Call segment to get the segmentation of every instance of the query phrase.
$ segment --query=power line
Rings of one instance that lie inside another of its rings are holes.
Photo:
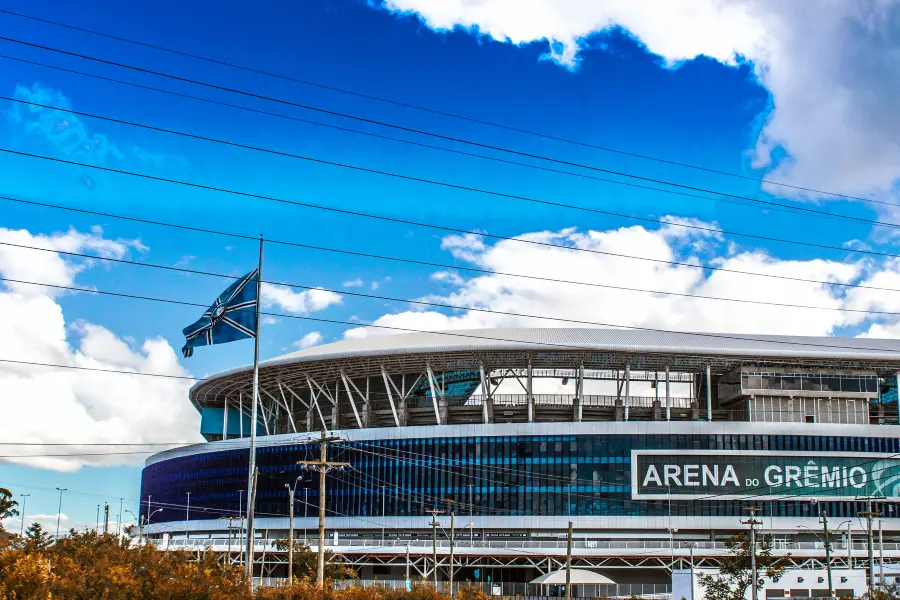
[[[643,261],[715,272],[720,272],[841,287],[871,289],[900,292],[900,289],[875,287],[851,283],[811,279],[717,267],[687,262],[673,261],[563,245],[517,237],[499,235],[383,216],[305,203],[299,203],[305,207],[455,233],[477,235],[492,239],[591,254]],[[586,282],[550,278],[441,263],[320,246],[292,241],[268,238],[268,243],[382,260],[462,271],[580,285],[593,285]],[[201,233],[258,241],[256,236],[122,215],[5,196],[0,196],[0,200],[47,208],[122,220]],[[281,202],[283,200],[221,188],[210,187],[177,180],[163,180],[169,183],[188,186],[195,186],[214,191]],[[76,163],[39,155],[26,156],[92,168],[106,169],[83,163]],[[638,217],[627,217],[660,225],[683,225]],[[861,250],[847,250],[853,252],[871,253],[887,257],[900,258],[900,254],[883,253]],[[156,179],[152,176],[132,172],[112,170],[117,173],[136,177]],[[815,246],[837,250],[842,248],[775,239],[775,241]],[[722,233],[726,231],[710,230]],[[288,204],[294,201],[285,200]]]
[[[376,133],[293,116],[187,94],[76,70],[11,56],[0,54],[1,58],[88,77],[119,84],[216,105],[330,129],[347,132],[429,149],[501,163],[607,183],[611,183],[628,187],[705,200],[711,200],[743,206],[748,206],[745,202],[710,197],[610,179],[528,163],[510,160],[487,155],[474,153]],[[49,108],[100,119],[106,118],[88,113],[81,113],[65,108],[46,106]],[[795,212],[790,209],[776,207],[772,209],[784,212]],[[12,101],[40,105],[29,101],[10,99]]]
[[[896,206],[896,204],[882,201],[823,190],[701,166],[589,143],[477,118],[369,94],[251,67],[239,64],[140,41],[134,39],[89,29],[13,11],[0,9],[0,13],[95,35],[177,55],[257,74],[384,103],[524,134],[631,157],[676,166],[802,191],[833,196],[839,198]]]
[[[515,200],[628,219],[658,221],[653,219],[640,219],[611,211],[495,191],[409,175],[365,167],[349,163],[344,163],[262,147],[145,124],[91,113],[4,96],[0,96],[1,100],[59,111],[86,117],[207,142],[299,160],[371,174],[458,190],[485,194]],[[900,225],[885,222],[866,220],[872,223],[895,227]],[[839,218],[862,219],[828,213],[824,216]],[[637,186],[642,188],[666,193],[670,190]],[[721,199],[692,195],[689,196],[703,199],[720,201]],[[719,229],[701,228],[705,230],[721,233]],[[802,210],[797,207],[786,207],[787,210]],[[82,165],[89,168],[103,168],[93,165]],[[621,183],[610,180],[603,180],[615,183]],[[122,173],[120,169],[112,171]],[[666,222],[671,226],[675,222]],[[674,193],[682,195],[679,191]]]
[[[798,212],[895,228],[900,227],[900,224],[847,215],[801,206],[796,206],[758,198],[754,198],[632,174],[554,158],[482,143],[467,139],[444,135],[350,114],[302,104],[282,99],[165,73],[52,47],[7,37],[0,36],[0,40],[114,66],[209,88],[331,115],[450,141],[511,154],[600,172],[645,182],[665,185],[696,192],[702,192],[750,202],[771,207],[775,206]],[[407,176],[399,176],[408,179],[417,179]],[[454,187],[463,187],[450,184],[442,184]],[[328,161],[316,160],[327,164]],[[366,170],[359,167],[354,167],[359,170]]]
[[[520,343],[521,340],[453,331],[432,331],[357,321],[345,321],[300,315],[260,311],[261,315],[351,326],[355,328],[366,327],[404,332],[505,342]],[[206,304],[117,292],[44,283],[0,277],[0,281],[5,281],[117,297],[196,307],[207,308]],[[605,327],[661,333],[758,342],[758,338],[737,335],[700,332],[690,333],[639,326],[597,323],[600,327]],[[768,339],[766,343],[826,348],[831,349],[849,349],[890,353],[900,353],[900,351],[887,348],[876,348]],[[541,346],[583,351],[590,349],[582,346],[549,342],[534,341],[529,343]],[[75,369],[108,371],[93,368],[57,365],[0,359],[0,362],[35,364],[49,367],[58,366]],[[203,381],[210,378],[172,376],[159,374],[146,374],[151,376],[166,377]],[[137,372],[121,371],[125,374],[142,374]]]
[[[554,321],[585,325],[602,325],[598,322],[555,316],[541,315],[495,310],[460,304],[453,304],[414,299],[403,298],[346,290],[340,290],[280,281],[264,280],[262,283],[312,291],[317,290],[357,297],[441,308],[460,309],[486,313]],[[844,312],[878,315],[900,316],[900,312],[804,305],[723,297],[645,289],[586,282],[577,284],[587,286],[620,291],[715,301],[731,302],[787,308]],[[64,255],[178,272],[231,279],[240,278],[226,274],[145,262],[46,248],[37,247],[0,241],[0,246],[54,253]],[[571,283],[556,279],[555,283]],[[895,289],[888,289],[884,291],[900,291]]]

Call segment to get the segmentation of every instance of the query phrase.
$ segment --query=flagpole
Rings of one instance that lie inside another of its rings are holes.
[[[256,298],[256,333],[254,341],[253,390],[253,397],[251,413],[249,459],[247,515],[248,530],[247,535],[247,573],[248,581],[252,587],[254,556],[254,516],[255,482],[256,458],[255,454],[259,397],[259,342],[261,326],[260,315],[263,254],[263,238],[260,234]]]

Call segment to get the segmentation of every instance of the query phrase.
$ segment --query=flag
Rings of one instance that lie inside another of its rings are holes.
[[[183,329],[186,341],[182,351],[185,357],[192,356],[194,347],[225,343],[255,337],[258,329],[258,291],[259,269],[247,274],[236,281],[223,292],[203,315],[194,323]]]

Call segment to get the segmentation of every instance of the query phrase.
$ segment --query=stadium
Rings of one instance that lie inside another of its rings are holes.
[[[518,593],[524,583],[565,565],[567,523],[574,523],[573,567],[591,569],[635,593],[665,593],[679,569],[715,567],[729,537],[744,530],[753,507],[758,530],[791,568],[823,569],[825,565],[823,531],[829,531],[834,569],[867,568],[870,538],[876,567],[889,574],[900,561],[900,521],[895,503],[900,494],[900,443],[897,396],[900,373],[900,340],[684,333],[644,330],[536,328],[479,330],[373,336],[314,347],[260,363],[256,519],[258,577],[285,577],[284,557],[272,543],[287,536],[291,485],[296,483],[294,532],[317,546],[318,477],[296,462],[319,458],[318,431],[340,439],[329,445],[329,458],[351,465],[327,472],[327,547],[366,579],[448,578],[451,550],[456,581],[491,582],[496,593]],[[149,458],[142,474],[141,510],[145,535],[166,548],[212,548],[240,559],[241,514],[245,512],[253,369],[248,367],[221,373],[198,382],[189,393],[207,443],[164,451]],[[815,596],[823,578],[786,585]],[[871,539],[863,516],[870,506],[874,512]]]

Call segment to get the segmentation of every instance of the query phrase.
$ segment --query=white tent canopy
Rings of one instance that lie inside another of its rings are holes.
[[[591,584],[613,584],[616,583],[604,576],[595,572],[583,569],[571,569],[571,574],[570,583],[574,585]],[[566,584],[566,569],[559,570],[543,575],[531,581],[532,584],[553,585]]]

